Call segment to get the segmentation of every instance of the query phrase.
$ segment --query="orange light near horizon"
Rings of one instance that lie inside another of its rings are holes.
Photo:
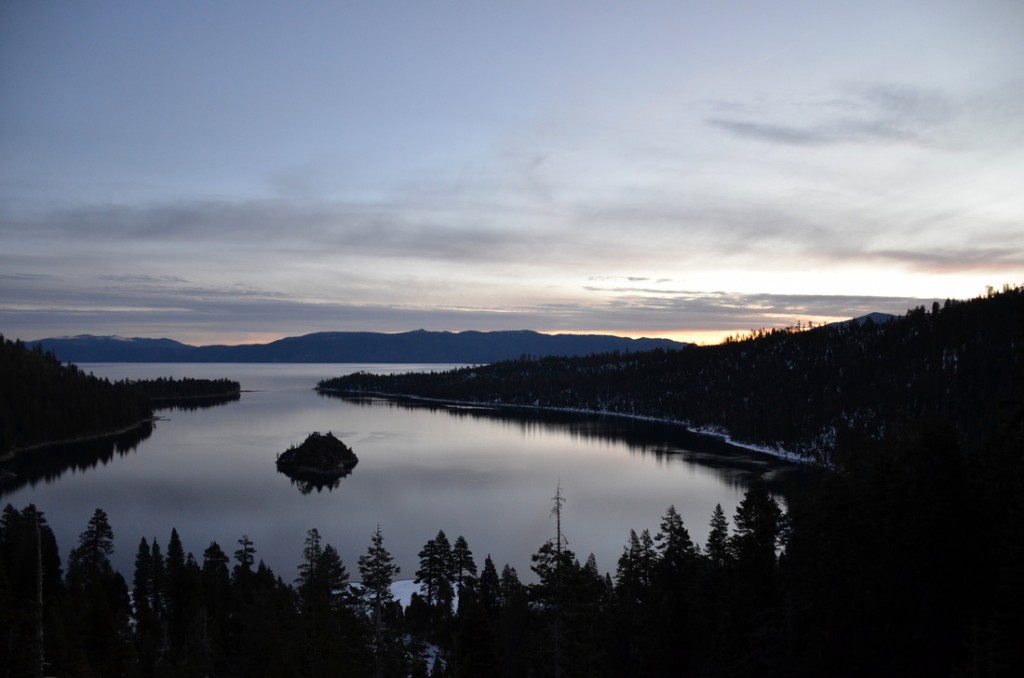
[[[591,332],[559,332],[563,333],[575,333],[608,334],[636,339],[643,338],[662,338],[685,343],[691,343],[699,345],[712,345],[722,343],[727,337],[746,333],[735,330],[656,330],[633,332],[596,330]]]

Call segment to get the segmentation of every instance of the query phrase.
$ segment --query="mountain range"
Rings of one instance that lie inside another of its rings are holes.
[[[481,332],[477,331],[447,332],[418,330],[396,334],[365,332],[323,332],[285,338],[265,344],[192,346],[171,339],[133,338],[88,335],[48,338],[27,342],[30,347],[40,346],[44,351],[52,351],[61,361],[78,363],[99,362],[144,362],[353,363],[371,362],[388,363],[489,363],[522,357],[575,356],[616,352],[631,353],[656,349],[677,350],[686,348],[690,344],[655,338],[633,339],[610,335],[578,334],[544,334],[529,330]]]

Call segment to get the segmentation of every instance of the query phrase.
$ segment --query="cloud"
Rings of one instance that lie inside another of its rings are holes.
[[[673,327],[672,322],[683,328],[711,328],[740,331],[765,327],[791,326],[810,320],[817,322],[854,318],[874,311],[900,314],[911,308],[929,304],[936,299],[895,296],[780,294],[645,288],[641,287],[591,288],[587,290],[606,298],[610,292],[615,300],[598,301],[605,315],[624,323],[623,327],[644,317],[650,326]]]
[[[1002,247],[970,247],[944,251],[932,249],[915,250],[873,250],[865,253],[865,258],[876,258],[880,260],[900,262],[912,269],[932,273],[945,274],[949,273],[1024,270],[1024,250],[1010,246]]]
[[[949,134],[963,106],[940,91],[916,86],[885,83],[875,83],[866,85],[848,85],[836,95],[819,98],[770,100],[753,104],[709,102],[712,107],[731,114],[727,116],[710,116],[704,122],[735,136],[776,144],[800,146],[819,146],[841,144],[902,143],[930,147],[950,147]],[[790,119],[783,122],[765,120],[779,117]]]
[[[127,283],[137,285],[161,285],[187,283],[185,279],[178,276],[166,275],[161,276],[133,274],[110,274],[98,276],[102,280],[107,280],[122,283]]]
[[[260,251],[280,255],[318,257],[324,253],[345,252],[384,258],[413,258],[449,261],[507,258],[510,251],[522,250],[531,244],[523,235],[528,231],[501,227],[508,218],[505,206],[489,206],[484,211],[400,201],[371,204],[303,202],[264,200],[236,202],[208,200],[144,206],[106,205],[56,211],[10,219],[5,228],[5,236],[26,243],[37,243],[36,251],[49,255],[58,254],[69,246],[95,252],[117,250],[168,254],[180,248],[201,259],[205,250],[222,257],[226,250],[242,254]],[[550,236],[548,242],[558,241],[557,236]]]
[[[805,129],[775,124],[751,122],[718,118],[710,118],[706,121],[712,125],[738,136],[767,142],[794,145],[816,145],[830,143],[834,143],[836,139],[826,136],[821,130]]]

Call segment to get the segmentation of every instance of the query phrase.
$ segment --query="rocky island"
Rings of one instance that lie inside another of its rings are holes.
[[[328,480],[343,477],[351,473],[352,469],[358,462],[358,458],[349,447],[330,432],[323,434],[312,432],[300,446],[293,446],[277,457],[276,464],[279,471],[295,478],[315,480]]]

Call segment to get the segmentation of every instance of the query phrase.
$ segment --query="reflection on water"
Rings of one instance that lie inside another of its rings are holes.
[[[6,482],[0,484],[0,497],[14,492],[25,485],[35,486],[39,482],[53,483],[67,472],[84,472],[109,463],[117,456],[122,457],[135,450],[142,441],[150,437],[155,426],[153,422],[145,422],[129,431],[93,439],[45,446],[22,452],[5,461],[0,467],[12,474]]]
[[[344,395],[330,392],[319,392],[321,396],[340,400],[364,407],[402,408],[448,415],[457,419],[477,419],[490,421],[520,432],[525,436],[538,436],[557,431],[574,440],[598,444],[621,444],[631,452],[642,456],[651,455],[663,462],[681,462],[716,471],[721,480],[737,488],[745,488],[753,475],[761,475],[772,494],[782,496],[791,478],[799,469],[789,462],[764,454],[755,454],[727,443],[719,437],[695,433],[680,425],[621,416],[579,413],[516,407],[495,407],[438,403],[408,398],[388,398]]]
[[[186,397],[170,399],[164,399],[155,401],[153,405],[155,410],[184,411],[192,411],[225,405],[230,403],[237,402],[241,397],[241,393],[232,393],[216,396],[192,397]]]
[[[26,484],[34,485],[41,480],[48,483],[55,481],[68,471],[82,472],[110,462],[115,454],[122,456],[135,450],[140,443],[152,434],[156,422],[143,422],[129,431],[89,439],[43,446],[22,453],[0,463],[0,471],[7,471],[0,483],[0,498]],[[240,400],[240,394],[235,393],[216,397],[186,398],[158,401],[154,407],[155,411],[174,411],[191,412],[225,405]]]
[[[308,495],[314,490],[319,493],[324,490],[332,491],[340,486],[342,478],[351,475],[352,471],[349,469],[335,476],[327,477],[322,475],[314,476],[308,476],[295,473],[279,472],[287,476],[293,485],[295,485],[303,495]]]

